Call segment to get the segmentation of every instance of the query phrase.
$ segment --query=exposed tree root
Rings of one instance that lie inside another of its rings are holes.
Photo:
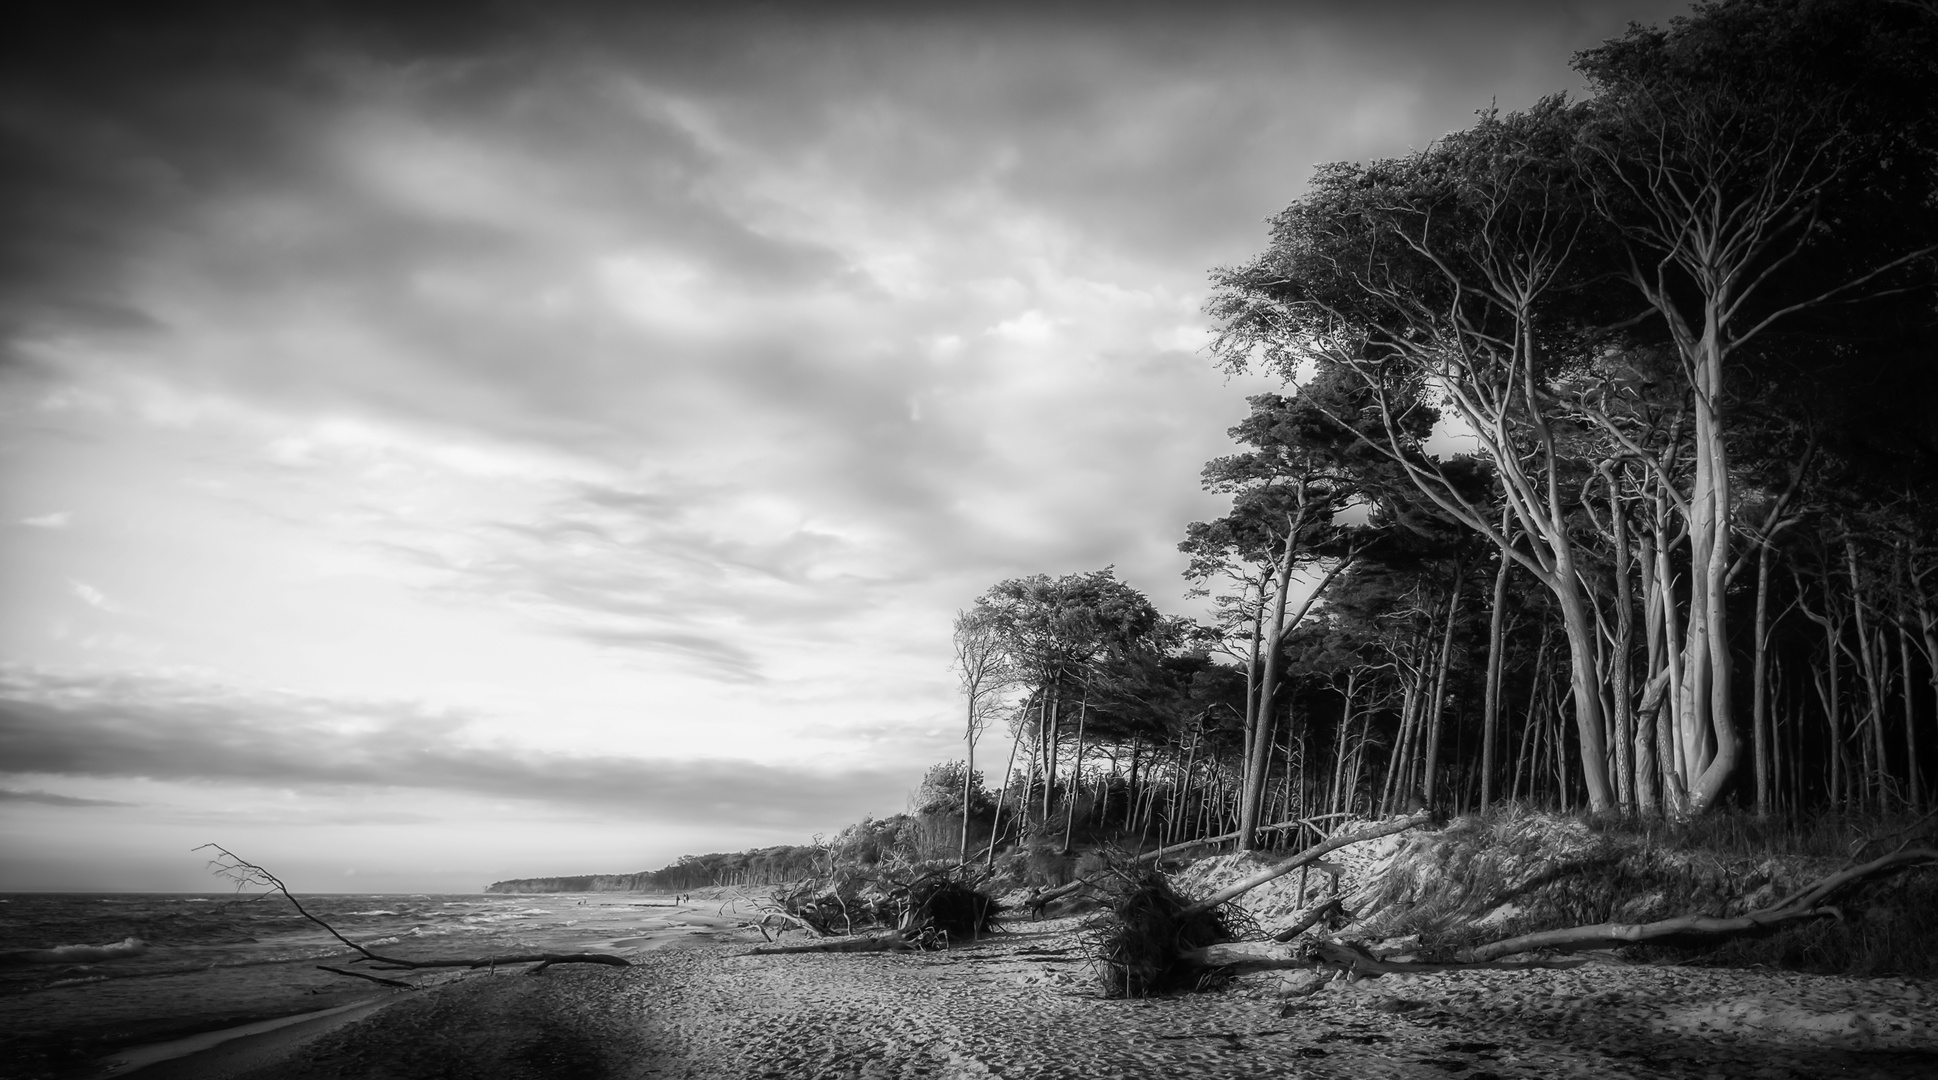
[[[560,954],[548,953],[516,954],[486,957],[415,960],[379,954],[347,938],[328,923],[305,909],[278,877],[261,866],[246,861],[219,845],[210,843],[193,850],[213,849],[219,855],[209,863],[215,872],[236,882],[238,889],[253,887],[269,888],[282,894],[301,916],[321,927],[339,942],[358,953],[366,961],[376,965],[378,970],[414,970],[448,968],[484,968],[523,963],[535,963],[534,975],[554,964],[585,963],[619,967],[631,966],[627,959],[613,954],[589,953]],[[398,986],[411,984],[324,966],[323,970]]]

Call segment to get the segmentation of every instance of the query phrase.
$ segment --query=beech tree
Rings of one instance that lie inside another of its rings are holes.
[[[961,827],[960,859],[968,860],[972,791],[975,774],[975,748],[980,735],[991,720],[1006,711],[1007,699],[1016,682],[1018,673],[1007,651],[1006,630],[1003,612],[981,601],[969,610],[958,612],[954,626],[954,665],[965,700],[965,762],[961,782]]]
[[[1375,422],[1362,438],[1390,459],[1440,511],[1486,538],[1554,594],[1570,649],[1572,694],[1591,809],[1608,810],[1616,803],[1608,775],[1596,626],[1572,521],[1577,492],[1564,480],[1551,381],[1566,355],[1547,321],[1583,272],[1577,256],[1590,223],[1568,153],[1582,111],[1557,97],[1524,114],[1485,114],[1475,128],[1404,160],[1322,167],[1310,195],[1275,218],[1270,250],[1252,265],[1217,273],[1212,310],[1225,324],[1215,350],[1223,366],[1240,370],[1260,358],[1291,381],[1315,365],[1357,376],[1371,393]],[[1433,419],[1430,402],[1445,408],[1491,467],[1512,533],[1485,494],[1423,450]]]
[[[1305,403],[1274,394],[1253,396],[1251,414],[1229,433],[1250,450],[1211,461],[1203,471],[1205,489],[1234,497],[1232,512],[1214,522],[1192,522],[1180,549],[1192,558],[1186,573],[1203,593],[1208,579],[1222,575],[1240,588],[1241,595],[1220,597],[1220,605],[1232,618],[1231,636],[1238,639],[1247,674],[1244,725],[1245,746],[1238,829],[1241,850],[1254,847],[1270,765],[1286,639],[1356,555],[1349,533],[1336,523],[1337,515],[1359,496],[1358,484],[1314,426],[1327,420]],[[1303,580],[1308,567],[1318,572],[1316,580]],[[1294,603],[1294,592],[1301,587],[1305,595]]]

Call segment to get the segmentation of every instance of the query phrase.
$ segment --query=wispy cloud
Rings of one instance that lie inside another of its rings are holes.
[[[909,778],[883,770],[809,770],[728,760],[653,760],[614,756],[574,756],[473,739],[464,716],[437,713],[410,702],[332,700],[303,695],[250,693],[215,684],[164,676],[57,674],[11,670],[0,676],[0,760],[14,773],[343,789],[409,789],[535,801],[680,823],[715,821],[728,828],[821,819],[856,804],[857,796],[899,801]]]
[[[128,609],[111,600],[99,589],[86,583],[69,579],[69,585],[73,594],[89,606],[101,611],[114,614],[125,614]]]
[[[36,790],[22,791],[0,787],[0,802],[20,802],[69,807],[131,807],[139,804],[110,800],[78,797]]]
[[[488,6],[459,21],[414,5],[245,6],[216,19],[145,6],[108,21],[52,4],[0,46],[0,471],[15,528],[0,529],[0,635],[19,667],[0,682],[0,770],[524,799],[683,821],[785,822],[816,809],[885,812],[948,745],[950,616],[1001,577],[1115,566],[1167,610],[1186,611],[1175,544],[1185,523],[1218,512],[1197,479],[1258,383],[1224,381],[1202,357],[1206,270],[1248,257],[1317,162],[1406,152],[1466,123],[1491,100],[1513,109],[1567,83],[1567,54],[1685,0],[1119,5],[1107,20],[1057,6],[696,5],[684,10],[565,1]],[[881,768],[826,772],[785,764],[809,753]],[[491,704],[444,714],[417,699]]]

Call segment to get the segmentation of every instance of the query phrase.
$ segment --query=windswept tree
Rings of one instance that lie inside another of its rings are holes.
[[[1576,497],[1556,425],[1551,379],[1573,356],[1565,350],[1581,267],[1588,207],[1570,157],[1580,110],[1552,97],[1525,114],[1483,115],[1476,127],[1404,160],[1322,167],[1309,196],[1274,218],[1271,248],[1253,264],[1217,273],[1212,310],[1225,324],[1216,351],[1222,364],[1236,370],[1262,359],[1292,381],[1314,368],[1358,378],[1371,398],[1366,415],[1334,417],[1391,461],[1442,513],[1484,536],[1554,594],[1571,650],[1571,680],[1584,777],[1592,809],[1611,809],[1596,624],[1571,518]],[[1429,454],[1424,446],[1438,416],[1437,405],[1477,447],[1497,481],[1499,502],[1464,469]]]
[[[1068,694],[1077,695],[1076,758],[1070,781],[1071,795],[1080,783],[1089,685],[1094,663],[1107,654],[1126,650],[1160,623],[1157,611],[1141,592],[1116,578],[1113,568],[1052,578],[1042,574],[999,582],[976,602],[1001,629],[1007,661],[1018,680],[1031,688],[1038,710],[1032,759],[1041,758],[1045,783],[1040,812],[1047,823],[1050,816]]]
[[[969,859],[969,840],[975,768],[975,751],[979,737],[991,720],[1008,712],[1009,700],[1018,680],[1018,670],[1008,652],[1008,629],[1003,610],[981,602],[970,609],[958,612],[954,626],[954,665],[965,701],[965,763],[961,780],[961,815],[960,859]]]
[[[1191,523],[1180,549],[1191,558],[1186,573],[1201,594],[1213,578],[1223,578],[1240,591],[1216,597],[1248,676],[1243,725],[1245,742],[1238,828],[1241,849],[1252,849],[1260,825],[1284,671],[1285,640],[1356,556],[1352,531],[1339,525],[1338,516],[1360,498],[1360,484],[1339,453],[1341,441],[1324,437],[1333,424],[1309,402],[1272,393],[1251,397],[1252,413],[1229,433],[1248,450],[1212,460],[1202,470],[1205,489],[1232,497],[1232,511],[1215,521]]]

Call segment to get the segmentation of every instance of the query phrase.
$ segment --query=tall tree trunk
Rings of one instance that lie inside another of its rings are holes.
[[[1635,568],[1640,579],[1645,654],[1642,685],[1645,705],[1649,688],[1659,678],[1666,680],[1666,669],[1662,660],[1663,646],[1662,610],[1656,595],[1654,536],[1650,530],[1639,530],[1637,536],[1638,551]],[[1633,736],[1638,804],[1648,813],[1662,813],[1668,810],[1659,796],[1661,765],[1657,754],[1656,721],[1663,700],[1658,696],[1653,710],[1643,707],[1637,709]]]
[[[1424,776],[1421,787],[1423,798],[1429,808],[1436,805],[1438,765],[1444,725],[1445,691],[1455,627],[1458,617],[1461,590],[1464,583],[1464,560],[1457,559],[1430,702],[1429,733],[1425,749]]]
[[[1669,672],[1667,707],[1656,712],[1657,747],[1664,784],[1665,809],[1677,817],[1687,813],[1689,797],[1685,778],[1689,770],[1679,732],[1685,725],[1687,671],[1682,660],[1685,651],[1679,629],[1680,614],[1675,594],[1675,582],[1670,563],[1666,500],[1659,489],[1655,496],[1655,541],[1657,593],[1663,638],[1662,662]]]
[[[1908,629],[1904,620],[1897,622],[1899,650],[1901,691],[1904,704],[1906,755],[1908,779],[1907,798],[1910,809],[1914,814],[1923,810],[1924,800],[1916,731],[1917,726],[1913,674],[1913,659]]]
[[[1057,755],[1059,736],[1059,718],[1061,671],[1052,682],[1049,696],[1047,722],[1041,725],[1043,741],[1044,780],[1045,784],[1041,808],[1041,817],[1045,830],[1051,827],[1052,799],[1057,777]]]
[[[1081,775],[1085,745],[1088,687],[1087,682],[1080,702],[1079,723],[1077,731],[1077,742],[1071,780],[1068,788],[1066,807],[1066,827],[1062,848],[1065,853],[1069,853],[1073,830],[1075,809],[1081,787]]]
[[[1694,358],[1695,476],[1690,502],[1691,598],[1685,638],[1685,676],[1682,691],[1691,709],[1679,719],[1685,726],[1682,741],[1692,757],[1684,780],[1688,794],[1685,812],[1694,816],[1707,810],[1723,790],[1736,766],[1740,744],[1733,726],[1731,691],[1732,658],[1728,647],[1726,585],[1730,561],[1730,478],[1722,412],[1723,308],[1713,295],[1705,303],[1704,331]]]
[[[1196,764],[1197,752],[1202,735],[1203,725],[1209,714],[1209,709],[1199,717],[1178,783],[1173,792],[1173,806],[1167,826],[1170,836],[1165,845],[1178,843],[1184,839],[1186,820],[1191,811],[1189,800],[1192,779]]]
[[[992,866],[995,849],[1000,839],[1001,818],[1005,800],[1011,780],[1018,746],[1021,741],[1019,732],[1019,738],[1012,740],[1012,746],[1004,776],[1003,785],[999,790],[992,823],[987,865]]]
[[[1256,841],[1255,830],[1259,826],[1276,716],[1275,704],[1284,630],[1284,623],[1294,557],[1297,550],[1298,532],[1297,527],[1288,529],[1274,574],[1274,588],[1269,619],[1263,624],[1261,676],[1254,694],[1255,702],[1248,707],[1249,718],[1242,774],[1240,778],[1239,837],[1237,846],[1241,850],[1253,850]]]
[[[1887,810],[1888,788],[1888,774],[1885,751],[1883,703],[1875,651],[1866,615],[1864,595],[1858,570],[1853,536],[1847,530],[1844,540],[1846,568],[1851,587],[1851,597],[1859,642],[1859,668],[1866,687],[1870,741],[1866,746],[1866,759],[1874,763],[1870,769],[1876,808],[1881,814]]]
[[[1613,546],[1616,614],[1614,636],[1609,648],[1610,723],[1615,762],[1618,800],[1624,811],[1633,812],[1638,809],[1637,777],[1633,758],[1634,726],[1631,674],[1634,630],[1626,514],[1613,469],[1607,472]]]
[[[1760,819],[1771,814],[1772,783],[1772,768],[1768,708],[1768,647],[1770,632],[1768,605],[1772,550],[1768,537],[1760,538],[1758,557],[1758,577],[1754,635],[1753,688],[1753,730],[1756,782],[1756,814]]]
[[[1489,631],[1489,646],[1484,698],[1482,752],[1479,805],[1478,809],[1484,813],[1493,802],[1500,720],[1502,679],[1504,660],[1505,610],[1511,560],[1503,551],[1500,558],[1493,589]]]

